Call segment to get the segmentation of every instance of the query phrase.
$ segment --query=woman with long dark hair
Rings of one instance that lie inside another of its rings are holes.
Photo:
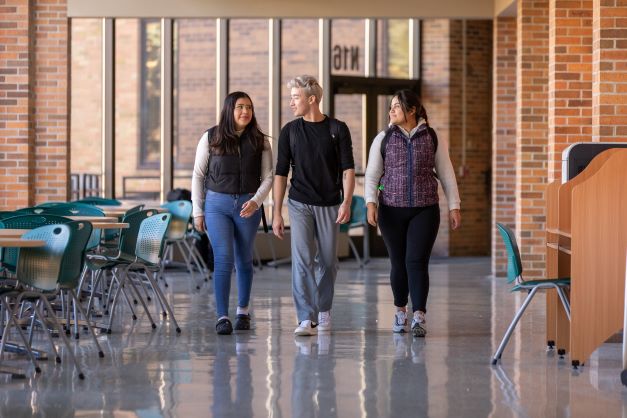
[[[437,179],[441,181],[448,203],[450,228],[454,230],[461,225],[460,202],[455,175],[448,152],[448,143],[438,140],[436,133],[429,125],[427,113],[418,96],[412,90],[401,90],[393,95],[389,112],[390,127],[375,137],[369,155],[365,178],[365,198],[367,205],[367,218],[370,225],[380,228],[391,262],[390,280],[396,309],[392,331],[399,333],[407,331],[407,317],[406,306],[411,295],[413,315],[411,329],[414,337],[424,337],[426,333],[426,306],[429,287],[428,265],[432,249],[439,229],[440,217]]]
[[[232,270],[236,270],[238,293],[238,303],[234,330],[249,330],[251,318],[249,308],[253,274],[253,246],[261,216],[259,208],[271,189],[273,177],[271,146],[269,140],[258,127],[251,98],[245,92],[232,92],[225,98],[218,125],[205,132],[200,139],[197,149],[192,180],[192,194],[194,225],[199,232],[207,231],[214,253],[214,285],[217,315],[216,332],[220,334],[232,334],[233,328],[228,313]]]

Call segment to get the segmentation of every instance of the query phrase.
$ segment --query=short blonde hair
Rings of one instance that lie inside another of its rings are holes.
[[[322,88],[315,77],[308,75],[302,75],[294,78],[290,80],[287,84],[288,88],[301,88],[307,97],[311,96],[315,97],[317,103],[320,103],[322,96],[323,92]]]

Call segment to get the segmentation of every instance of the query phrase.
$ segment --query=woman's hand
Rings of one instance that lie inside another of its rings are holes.
[[[259,208],[259,207],[255,201],[251,200],[245,202],[242,206],[242,210],[240,212],[240,216],[243,218],[247,218],[253,215]]]
[[[459,209],[454,209],[449,211],[449,220],[451,229],[454,230],[458,229],[461,225],[461,214]]]
[[[370,225],[374,227],[377,227],[378,220],[378,216],[377,207],[375,203],[369,202],[367,205],[367,220]]]
[[[198,216],[194,217],[194,226],[197,231],[203,234],[206,230],[205,223],[205,219],[203,215]]]

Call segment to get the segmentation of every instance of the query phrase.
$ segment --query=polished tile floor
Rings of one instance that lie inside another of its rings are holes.
[[[427,339],[413,339],[411,335],[393,335],[390,330],[393,312],[386,259],[375,260],[362,271],[351,261],[342,262],[337,284],[333,315],[334,330],[328,335],[293,337],[295,319],[291,296],[289,266],[257,271],[253,288],[255,329],[247,333],[218,337],[214,331],[214,306],[210,286],[195,292],[184,274],[170,274],[169,296],[184,332],[177,336],[172,326],[162,322],[154,332],[142,316],[135,324],[126,316],[112,335],[99,337],[107,357],[100,360],[87,337],[75,344],[87,378],[81,382],[65,356],[63,365],[46,362],[40,375],[21,380],[0,376],[0,417],[308,417],[560,417],[564,416],[605,417],[627,416],[627,392],[620,384],[621,345],[605,343],[580,371],[572,371],[568,361],[545,349],[543,297],[534,302],[505,351],[501,366],[490,366],[490,358],[521,299],[519,295],[510,293],[503,280],[490,278],[490,260],[486,258],[457,259],[432,260]],[[25,360],[15,359],[9,363],[28,366]]]

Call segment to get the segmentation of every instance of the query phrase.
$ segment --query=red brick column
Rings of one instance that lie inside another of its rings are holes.
[[[68,195],[68,168],[69,154],[67,105],[68,101],[68,58],[67,9],[65,0],[8,0],[0,2],[0,210],[8,210],[28,206],[48,200],[66,200]]]
[[[550,27],[549,42],[549,161],[548,182],[561,178],[561,153],[570,144],[576,142],[590,142],[592,137],[592,2],[588,0],[549,0],[549,23]]]
[[[0,2],[0,211],[28,205],[33,201],[29,186],[29,180],[32,168],[34,131],[31,123],[32,91],[30,85],[32,75],[29,64],[32,54],[30,28],[32,27],[28,0],[8,0]]]
[[[449,110],[451,101],[450,58],[450,31],[451,21],[444,19],[428,19],[423,22],[422,32],[423,44],[422,59],[422,101],[428,113],[430,125],[437,131],[438,138],[447,143],[451,142],[451,119]],[[446,199],[441,191],[440,196],[440,211],[442,219],[437,239],[434,247],[433,254],[438,256],[449,255],[449,227],[445,222],[448,211],[445,204]],[[456,168],[457,161],[453,160],[453,164]]]
[[[35,78],[33,83],[35,112],[32,116],[35,127],[35,158],[36,166],[34,178],[35,194],[35,204],[51,201],[68,200],[70,183],[69,178],[70,157],[69,144],[69,108],[68,69],[69,65],[68,42],[68,25],[66,0],[31,0],[33,23],[36,28],[33,67]]]
[[[455,167],[463,166],[462,170],[456,170],[462,205],[462,228],[450,235],[450,252],[451,256],[490,255],[490,199],[489,172],[491,161],[492,135],[491,137],[492,111],[492,52],[493,22],[484,20],[470,20],[465,23],[461,21],[451,21],[451,49],[450,53],[451,81],[450,115],[451,133],[451,156]],[[446,216],[442,218],[442,224],[448,223],[448,210]],[[465,52],[463,48],[465,36]]]
[[[627,6],[624,2],[616,0],[593,0],[593,45],[594,49],[593,58],[593,141],[627,141]]]
[[[526,279],[544,277],[545,265],[545,212],[544,191],[547,179],[548,95],[549,10],[548,1],[532,0],[519,0],[517,16],[517,127],[516,137],[518,160],[516,166],[516,232],[522,256]]]
[[[493,77],[492,164],[492,273],[496,276],[504,276],[507,271],[507,254],[501,238],[496,228],[496,222],[501,222],[515,229],[516,204],[514,199],[516,190],[516,57],[516,17],[500,17],[495,19],[493,29],[494,33],[493,38],[494,54],[493,63]]]

